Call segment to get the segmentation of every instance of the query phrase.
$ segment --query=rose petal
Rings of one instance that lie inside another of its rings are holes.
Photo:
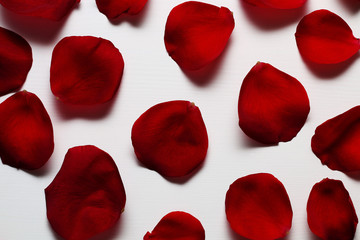
[[[313,233],[322,239],[350,240],[354,238],[358,220],[354,207],[348,192],[340,180],[324,179],[322,181],[314,185],[311,191],[307,204],[307,213],[308,225]]]
[[[4,28],[0,27],[0,89],[0,96],[7,94],[21,87],[25,81],[28,73],[32,65],[32,50],[30,46],[26,40],[19,35],[11,31]]]
[[[353,108],[333,118],[328,120],[316,128],[314,136],[312,138],[311,144],[312,150],[317,157],[321,160],[322,164],[326,165],[331,169],[345,172],[360,171],[360,105]]]
[[[122,14],[135,15],[139,13],[144,7],[147,2],[147,0],[96,0],[96,3],[98,8],[100,12],[107,16],[107,18],[111,19],[115,19],[122,15]]]
[[[62,167],[50,185],[45,190],[47,213],[48,219],[53,229],[63,238],[69,240],[83,240],[88,239],[112,227],[118,220],[124,209],[126,198],[124,187],[116,165],[111,156],[102,150],[94,146],[89,145],[87,146],[80,146],[69,149],[65,157]]]
[[[323,64],[335,64],[346,60],[359,51],[360,45],[359,39],[354,37],[352,31],[346,22],[339,16],[327,10],[317,10],[305,16],[300,22],[297,27],[297,30],[295,34],[297,44],[299,51],[304,58],[313,62]]]
[[[49,116],[40,99],[34,94],[26,91],[22,91],[13,95],[0,104],[0,156],[3,163],[16,168],[30,170],[37,169],[44,165],[49,159],[53,152],[54,147],[53,132],[52,124]]]
[[[53,51],[51,64],[50,77],[51,90],[58,99],[68,104],[85,105],[91,105],[103,103],[112,99],[119,87],[123,72],[124,62],[121,54],[117,48],[109,41],[104,39],[90,36],[71,36],[63,39],[57,44]]]
[[[137,158],[141,162],[148,168],[156,171],[164,176],[171,177],[179,177],[189,174],[203,162],[206,156],[208,145],[208,140],[206,128],[199,109],[194,104],[187,101],[171,101],[158,104],[150,108],[137,119],[134,124],[132,130],[132,142]]]
[[[176,212],[171,212],[163,217],[160,221],[155,227],[151,233],[147,232],[143,239],[146,240],[180,240],[205,240],[205,231],[200,221],[196,218],[189,214],[185,212],[175,211]]]
[[[25,0],[27,1],[21,0],[0,0],[1,5],[14,13],[23,15],[30,16],[38,17],[55,21],[59,21],[73,9],[75,5],[81,1],[79,0]]]
[[[237,233],[243,237],[255,240],[268,240],[277,239],[286,236],[291,227],[293,214],[289,198],[283,184],[271,174],[263,173],[259,173],[246,176],[238,179],[231,185],[226,195],[225,208],[227,219],[232,229]]]
[[[281,9],[291,9],[298,8],[304,5],[307,0],[244,0],[247,2],[253,5],[260,7],[270,8]]]
[[[240,92],[238,104],[239,125],[245,134],[257,141],[268,144],[272,144],[276,143],[289,141],[296,136],[304,124],[307,118],[310,109],[308,96],[304,88],[301,83],[291,76],[275,68],[269,64],[258,62],[249,72],[243,81]]]
[[[168,17],[165,29],[165,34],[164,38],[165,42],[165,46],[168,53],[180,67],[186,70],[197,70],[207,65],[218,57],[223,51],[234,28],[234,20],[232,12],[228,8],[224,7],[220,8],[209,4],[192,1],[189,1],[181,4],[172,9]]]

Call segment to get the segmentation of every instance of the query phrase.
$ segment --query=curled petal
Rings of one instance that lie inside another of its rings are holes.
[[[135,15],[139,13],[144,7],[147,2],[147,0],[96,0],[96,3],[98,8],[100,12],[107,16],[108,19],[115,19],[122,15],[122,14]]]
[[[0,27],[0,89],[0,95],[4,95],[9,93],[21,87],[25,81],[28,73],[32,65],[32,50],[30,46],[26,40],[19,35],[11,31],[4,28]]]
[[[192,1],[189,1],[181,4],[172,9],[168,17],[165,29],[165,34],[164,38],[165,42],[165,46],[168,53],[180,67],[186,70],[197,70],[207,65],[218,57],[223,51],[234,28],[234,20],[232,12],[228,8],[224,7],[220,8],[209,4]]]
[[[243,237],[255,240],[271,240],[280,238],[286,236],[291,227],[293,214],[289,198],[283,184],[271,174],[263,173],[249,175],[238,179],[230,186],[226,194],[225,204],[225,208],[227,219],[232,229],[237,233]]]
[[[360,40],[354,37],[351,29],[343,19],[337,15],[327,10],[318,10],[306,15],[299,23],[295,35],[297,44],[299,51],[304,58],[313,62],[323,64],[335,64],[346,60],[359,51],[360,45]]]
[[[293,9],[301,7],[305,4],[307,0],[244,0],[247,2],[253,5],[260,7],[270,8],[279,9]]]
[[[49,159],[53,152],[54,146],[53,127],[49,116],[40,99],[34,94],[26,91],[22,91],[13,95],[0,104],[0,156],[3,163],[16,168],[31,170],[37,169],[44,165]]]
[[[345,172],[358,171],[360,170],[360,151],[359,147],[360,143],[360,105],[353,108],[333,118],[328,120],[316,128],[314,136],[312,138],[311,144],[312,150],[317,157],[321,160],[322,164],[326,165],[331,169]]]
[[[59,21],[60,20],[69,13],[80,0],[25,0],[27,1],[19,0],[0,0],[1,5],[14,13],[23,15],[30,16],[38,17],[55,21]]]
[[[272,144],[289,141],[296,136],[304,124],[310,111],[309,100],[306,91],[299,81],[287,74],[275,68],[270,64],[258,62],[249,72],[243,81],[240,92],[238,103],[239,126],[243,130],[245,134],[257,141],[268,144]]]
[[[132,142],[137,158],[141,162],[148,168],[156,171],[162,175],[168,177],[178,177],[186,175],[191,172],[203,162],[206,156],[208,145],[208,140],[206,128],[201,115],[199,108],[192,103],[185,101],[171,101],[158,104],[150,108],[137,119],[134,124],[132,130]]]
[[[51,89],[54,95],[60,100],[68,104],[83,105],[91,105],[104,103],[112,99],[119,87],[123,73],[124,63],[122,56],[118,49],[109,41],[104,39],[90,36],[73,36],[62,39],[53,50],[50,73],[50,79]]]
[[[45,190],[47,214],[48,219],[53,229],[63,238],[69,240],[83,240],[88,239],[112,227],[118,220],[124,209],[126,198],[124,187],[116,165],[110,155],[95,146],[88,145],[70,148],[65,157],[62,167],[50,185]]]
[[[310,193],[307,205],[307,216],[308,224],[312,232],[317,236],[322,239],[352,240],[354,237],[358,221],[358,219],[353,204],[348,192],[341,181],[329,179],[326,178],[314,185]]]
[[[143,239],[146,240],[191,240],[205,240],[205,231],[201,223],[198,219],[187,213],[179,211],[174,211],[176,212],[171,212],[164,216],[160,221],[155,227],[151,233],[147,232]]]

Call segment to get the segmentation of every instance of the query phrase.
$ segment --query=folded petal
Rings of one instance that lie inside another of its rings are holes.
[[[28,73],[32,65],[32,50],[28,42],[23,38],[19,35],[11,31],[4,28],[0,27],[0,89],[0,96],[7,94],[21,87],[25,81]]]
[[[64,16],[68,14],[80,0],[25,0],[27,1],[21,0],[0,0],[1,5],[14,13],[23,15],[30,16],[38,17],[55,21],[61,20]]]
[[[137,119],[133,125],[131,138],[135,153],[139,161],[143,163],[148,168],[156,171],[164,176],[171,177],[179,177],[189,174],[203,162],[206,156],[208,145],[208,140],[206,128],[201,115],[199,108],[192,103],[185,101],[171,101],[158,104],[150,108]]]
[[[291,9],[298,8],[302,6],[306,3],[307,0],[244,0],[247,2],[253,5],[260,7],[272,8],[279,9]]]
[[[185,212],[175,211],[176,212],[171,212],[163,217],[160,221],[155,227],[151,233],[147,232],[143,239],[146,240],[205,240],[205,231],[200,221],[196,218],[189,214]]]
[[[122,14],[135,15],[139,13],[144,7],[147,2],[147,0],[96,0],[96,3],[98,8],[100,12],[107,16],[107,18],[111,19],[115,19],[122,15]]]
[[[263,173],[249,175],[238,179],[230,185],[230,187],[226,194],[225,204],[225,208],[227,219],[232,229],[241,236],[247,238],[254,240],[271,240],[285,237],[291,228],[293,214],[289,198],[283,184],[271,174]]]
[[[298,80],[287,74],[275,68],[270,64],[258,62],[249,72],[243,81],[240,92],[238,104],[239,125],[246,135],[257,141],[267,144],[272,144],[289,141],[296,136],[306,121],[310,109],[308,96],[304,88]]]
[[[351,29],[343,19],[337,15],[327,10],[318,10],[306,15],[299,23],[295,35],[298,48],[301,55],[306,59],[312,62],[323,64],[335,64],[346,60],[359,51],[360,45],[360,40],[354,37]]]
[[[232,12],[228,8],[224,7],[220,8],[209,4],[194,1],[190,1],[181,4],[172,9],[168,17],[165,29],[165,34],[164,38],[165,42],[165,46],[168,53],[180,67],[186,70],[197,70],[207,65],[218,57],[223,51],[234,28],[234,20]]]
[[[50,72],[50,79],[51,89],[53,93],[59,100],[69,104],[80,105],[91,105],[104,103],[112,99],[119,87],[123,73],[124,63],[122,56],[118,49],[108,40],[103,39],[90,36],[71,36],[63,39],[56,45],[53,51]]]
[[[80,146],[69,149],[65,157],[62,167],[50,185],[45,190],[47,216],[50,223],[55,232],[65,239],[70,240],[83,240],[88,239],[112,227],[118,220],[124,209],[126,198],[124,187],[117,167],[111,156],[102,150],[91,145]]]
[[[321,160],[322,164],[326,165],[331,169],[345,172],[360,171],[360,105],[353,108],[333,118],[328,120],[316,128],[314,136],[312,138],[311,144],[312,150],[317,157]]]
[[[358,219],[353,204],[348,192],[341,181],[326,178],[313,186],[307,204],[307,216],[308,224],[312,232],[317,236],[322,239],[352,240],[354,237],[358,221]]]
[[[34,94],[26,91],[22,91],[13,95],[0,104],[0,156],[3,163],[16,168],[30,170],[37,169],[44,165],[49,159],[53,152],[54,146],[53,127],[49,116],[40,99]]]

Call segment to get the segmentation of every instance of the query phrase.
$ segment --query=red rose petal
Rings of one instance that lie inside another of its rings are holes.
[[[175,211],[177,212],[172,212],[163,217],[160,221],[155,227],[151,233],[147,232],[143,239],[146,240],[205,240],[205,231],[200,221],[191,215],[185,212]]]
[[[258,62],[249,72],[243,81],[240,92],[238,104],[239,125],[245,134],[257,141],[268,144],[272,144],[276,143],[289,141],[296,136],[304,124],[310,109],[308,96],[304,88],[301,83],[291,76],[275,68],[269,64]]]
[[[360,106],[357,106],[333,118],[328,120],[316,128],[314,136],[312,138],[311,144],[312,150],[317,157],[321,160],[322,164],[326,165],[331,169],[345,172],[360,171]]]
[[[307,205],[307,213],[308,225],[313,233],[322,239],[350,240],[354,238],[358,220],[354,207],[348,192],[340,180],[324,179],[322,181],[314,185],[310,194]]]
[[[52,124],[49,116],[41,101],[35,94],[26,91],[22,91],[13,95],[0,104],[0,156],[3,163],[16,168],[30,170],[37,169],[44,165],[49,159],[53,152],[54,147],[53,132]]]
[[[125,206],[126,197],[124,187],[116,165],[111,156],[102,150],[94,146],[89,145],[85,146],[74,147],[68,150],[61,168],[53,181],[45,190],[47,213],[48,219],[53,229],[63,238],[69,240],[83,240],[88,239],[112,227],[118,220]]]
[[[73,9],[76,3],[80,2],[80,0],[25,0],[27,1],[21,0],[0,0],[1,5],[14,13],[23,15],[30,16],[38,17],[55,21],[59,21]]]
[[[164,176],[171,177],[178,177],[186,175],[191,172],[203,162],[206,156],[208,145],[208,140],[206,128],[199,109],[194,104],[187,101],[171,101],[158,104],[150,108],[137,119],[134,124],[132,130],[132,142],[137,158],[141,162],[148,168],[156,171]]]
[[[112,99],[119,87],[123,72],[124,62],[121,54],[117,48],[109,41],[104,39],[90,36],[73,36],[62,39],[56,46],[53,51],[51,64],[50,77],[51,90],[58,99],[68,104],[85,105],[91,105],[103,103]]]
[[[111,19],[115,19],[122,15],[122,14],[135,15],[139,13],[144,7],[147,2],[147,0],[96,0],[96,3],[98,8],[100,12],[107,16],[107,18]]]
[[[354,37],[351,29],[345,21],[337,15],[327,10],[317,10],[305,16],[300,22],[297,27],[297,30],[295,34],[297,44],[299,51],[304,58],[313,62],[323,64],[335,64],[346,60],[359,51],[360,45],[359,39]]]
[[[28,73],[32,65],[32,50],[28,42],[19,35],[11,31],[4,28],[0,27],[0,89],[0,96],[11,92],[21,87],[25,81]]]
[[[260,7],[272,8],[279,9],[291,9],[298,8],[304,5],[307,0],[244,0],[247,2],[253,5]]]
[[[196,70],[205,66],[217,58],[224,49],[233,30],[234,26],[234,20],[232,12],[224,6],[220,8],[209,4],[194,1],[190,1],[181,4],[172,9],[168,17],[165,29],[165,34],[164,38],[165,42],[165,46],[168,53],[180,67],[186,70]]]
[[[291,227],[293,214],[289,198],[283,184],[271,174],[263,173],[259,173],[246,176],[238,179],[231,185],[226,195],[225,208],[227,219],[232,229],[237,233],[243,237],[255,240],[270,240],[280,238],[286,236]]]

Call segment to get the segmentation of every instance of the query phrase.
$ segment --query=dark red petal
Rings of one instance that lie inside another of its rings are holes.
[[[279,9],[291,9],[298,8],[304,5],[307,0],[244,0],[247,2],[253,5],[260,7],[272,8]]]
[[[309,226],[312,232],[320,238],[323,239],[350,240],[354,238],[358,220],[354,207],[348,192],[341,181],[329,179],[326,178],[313,186],[307,204],[307,218]]]
[[[225,208],[227,219],[232,229],[237,233],[243,237],[255,240],[271,240],[280,238],[286,236],[291,227],[293,214],[289,198],[283,184],[271,174],[263,173],[259,173],[246,176],[238,179],[231,185],[226,195]]]
[[[38,17],[55,21],[59,21],[61,19],[71,11],[74,7],[76,3],[80,2],[80,0],[25,0],[27,1],[21,0],[0,0],[0,4],[9,10],[22,15]]]
[[[48,220],[55,231],[63,238],[69,240],[83,240],[88,239],[112,227],[118,220],[124,209],[126,198],[124,187],[117,167],[110,155],[95,146],[88,145],[70,148],[65,157],[62,167],[50,185],[45,190],[47,213]]]
[[[162,218],[158,224],[155,227],[151,233],[147,232],[143,239],[146,240],[205,240],[205,231],[202,225],[198,219],[189,214],[185,212],[175,211],[176,212],[171,212]]]
[[[187,101],[171,101],[158,104],[150,108],[137,119],[134,124],[132,130],[132,143],[138,160],[144,164],[148,168],[154,170],[164,176],[171,177],[180,177],[188,174],[201,164],[204,160],[206,156],[208,145],[208,140],[206,128],[199,109],[194,104]]]
[[[122,15],[122,14],[135,15],[139,13],[144,7],[147,2],[147,0],[96,0],[96,3],[98,8],[100,12],[107,16],[107,18],[111,19],[115,19]]]
[[[53,152],[54,147],[53,130],[52,124],[49,116],[40,99],[34,94],[26,91],[22,91],[13,95],[0,104],[0,156],[3,163],[16,168],[30,170],[37,169],[44,165],[49,159]]]
[[[117,48],[109,41],[104,39],[90,36],[71,36],[63,39],[57,44],[53,51],[51,64],[50,77],[51,90],[58,99],[68,104],[85,105],[91,105],[103,103],[112,99],[119,87],[123,72],[124,62],[121,54]]]
[[[234,20],[232,12],[228,8],[224,7],[220,8],[209,4],[194,1],[190,1],[181,4],[172,9],[168,17],[165,29],[165,37],[164,35],[165,44],[168,54],[175,60],[180,67],[186,70],[196,70],[205,66],[217,58],[221,53],[225,47],[232,32],[234,27]]]
[[[307,118],[310,109],[308,96],[304,88],[301,83],[291,76],[275,68],[270,64],[258,62],[249,72],[243,81],[240,92],[238,104],[239,125],[245,134],[257,141],[268,144],[272,144],[276,143],[289,141],[296,136],[304,124]]]
[[[326,165],[331,169],[345,172],[360,171],[360,106],[357,106],[333,118],[328,120],[316,128],[314,136],[312,138],[311,144],[312,150],[317,157],[321,160],[322,164]]]
[[[32,65],[32,50],[30,46],[26,40],[19,35],[11,31],[4,28],[0,27],[0,89],[0,96],[11,92],[21,87],[25,81],[28,73]]]
[[[295,34],[297,44],[299,51],[304,58],[313,62],[323,64],[335,64],[344,61],[352,56],[359,51],[360,44],[359,39],[354,37],[352,31],[346,22],[339,16],[327,10],[317,10],[305,16],[300,22],[297,27],[297,30]]]

